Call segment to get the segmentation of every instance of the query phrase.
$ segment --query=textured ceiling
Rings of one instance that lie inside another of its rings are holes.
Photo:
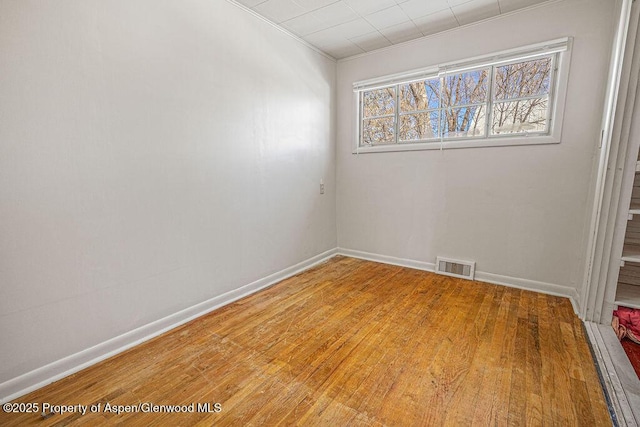
[[[547,1],[548,0],[235,0],[277,24],[335,58],[339,59],[403,42],[488,18]]]

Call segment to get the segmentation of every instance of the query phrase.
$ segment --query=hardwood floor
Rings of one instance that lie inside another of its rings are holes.
[[[176,329],[146,343],[16,400],[61,405],[102,405],[99,412],[56,414],[43,421],[40,414],[0,414],[0,425],[89,425],[121,423],[136,425],[333,425],[337,426],[500,425],[612,425],[581,323],[567,299],[477,282],[472,282],[415,270],[337,256],[323,264]],[[183,405],[203,403],[220,403],[221,412],[165,413],[112,413],[104,410],[106,405],[138,405],[146,401],[158,405]]]

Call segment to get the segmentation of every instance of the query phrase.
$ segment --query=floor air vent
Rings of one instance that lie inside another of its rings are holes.
[[[474,279],[475,267],[475,261],[464,261],[445,258],[437,257],[435,273],[472,280]]]

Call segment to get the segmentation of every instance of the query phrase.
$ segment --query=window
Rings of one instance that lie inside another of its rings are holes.
[[[525,144],[559,142],[561,111],[558,107],[564,100],[564,91],[559,91],[557,85],[565,86],[567,66],[559,67],[568,47],[569,39],[562,39],[542,44],[471,60],[464,63],[450,64],[354,84],[358,105],[358,133],[356,151],[396,151],[402,149],[422,149]]]

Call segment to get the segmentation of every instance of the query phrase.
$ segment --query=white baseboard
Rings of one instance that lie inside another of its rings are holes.
[[[580,313],[577,306],[578,296],[577,290],[570,287],[549,283],[485,272],[477,270],[475,272],[475,279],[479,281],[542,293],[557,296],[565,297],[569,299],[576,314]],[[435,264],[427,262],[401,258],[342,248],[337,248],[337,254],[378,262],[434,272],[435,270]]]
[[[578,294],[576,289],[570,287],[544,282],[495,274],[476,270],[475,279],[481,281],[520,289],[529,290],[545,294],[556,296],[565,297],[569,299],[576,314],[579,314],[579,308],[577,304],[578,298]]]
[[[382,255],[356,250],[341,248],[337,248],[337,254],[371,261],[394,265],[433,272],[435,271],[435,264],[421,261],[393,257],[391,256]]]
[[[287,278],[299,273],[336,255],[337,249],[332,249],[244,286],[190,307],[79,352],[4,382],[0,384],[0,403],[5,403],[97,363],[168,331],[223,306],[268,287]]]

